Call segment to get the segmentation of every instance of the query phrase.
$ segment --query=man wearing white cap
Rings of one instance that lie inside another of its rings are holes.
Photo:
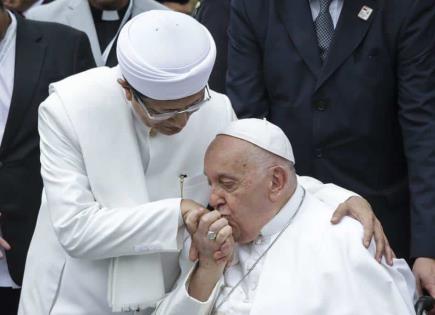
[[[288,139],[280,128],[266,121],[257,119],[243,119],[231,123],[208,147],[205,158],[205,172],[211,187],[210,203],[216,210],[202,215],[192,239],[199,253],[199,262],[195,265],[188,260],[186,249],[180,259],[183,274],[177,287],[158,307],[156,313],[165,315],[178,314],[260,315],[269,314],[337,315],[341,314],[366,315],[388,314],[403,315],[415,314],[413,307],[415,283],[411,270],[403,259],[396,259],[392,268],[383,261],[380,265],[371,257],[376,245],[372,243],[368,251],[360,242],[363,232],[361,226],[352,219],[346,218],[337,226],[331,226],[330,219],[333,209],[301,186],[295,173],[293,151]],[[216,262],[212,254],[226,239],[232,237],[238,243],[232,261],[226,258]],[[190,221],[198,221],[198,216]]]
[[[102,67],[90,70],[51,85],[49,98],[40,106],[39,116],[42,174],[45,190],[36,228],[27,258],[19,314],[24,315],[53,315],[118,314],[137,310],[136,314],[149,314],[156,300],[169,291],[178,275],[178,254],[183,242],[183,216],[207,203],[209,190],[203,171],[203,159],[207,146],[218,132],[236,118],[226,96],[208,90],[207,83],[217,53],[214,42],[206,28],[187,15],[165,10],[146,12],[130,20],[121,31],[117,45],[118,67],[112,68]],[[343,190],[336,203],[346,200],[350,193]],[[230,253],[224,245],[217,253],[225,257]]]

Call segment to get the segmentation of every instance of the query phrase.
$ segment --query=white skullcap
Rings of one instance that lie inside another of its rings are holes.
[[[295,160],[292,148],[289,140],[283,131],[277,126],[265,120],[253,118],[242,119],[231,122],[223,131],[218,134],[225,135],[241,139],[251,143],[265,150],[294,163],[295,163]]]
[[[138,15],[125,24],[120,33],[117,44],[117,56],[121,72],[132,87],[147,97],[158,100],[170,100],[182,98],[195,94],[205,87],[213,67],[216,55],[216,49],[214,41],[208,30],[193,18],[185,14],[167,10],[151,10]]]

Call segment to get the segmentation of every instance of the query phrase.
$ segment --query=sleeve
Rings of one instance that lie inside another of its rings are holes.
[[[435,239],[435,125],[435,11],[434,0],[422,0],[420,1],[412,1],[412,6],[409,10],[408,17],[401,29],[397,51],[397,68],[398,90],[399,120],[401,125],[404,144],[404,149],[408,164],[409,186],[411,197],[411,257],[430,257],[435,258],[435,243],[431,241]]]
[[[179,259],[179,262],[181,270],[181,274],[173,290],[167,296],[157,303],[157,306],[154,315],[171,315],[188,314],[203,315],[210,314],[215,302],[223,282],[222,277],[218,282],[208,300],[204,302],[202,302],[191,297],[188,292],[189,281],[195,269],[197,264],[190,261],[188,257],[188,253],[190,246],[190,238],[187,238],[184,244],[182,252]]]
[[[79,32],[74,49],[74,56],[73,54],[74,62],[74,66],[73,73],[77,73],[96,67],[89,40],[87,35],[83,32]]]
[[[41,154],[41,171],[44,183],[49,215],[58,240],[68,254],[73,257],[85,259],[100,259],[130,255],[136,255],[180,250],[181,242],[179,238],[180,216],[180,199],[165,199],[136,206],[119,208],[109,208],[100,204],[94,196],[87,176],[86,169],[78,142],[71,124],[59,97],[54,92],[46,101],[41,104],[39,111],[39,126]],[[128,195],[126,201],[128,205]]]
[[[360,196],[353,192],[343,188],[331,183],[325,184],[318,180],[314,178],[307,176],[298,176],[298,183],[303,187],[310,193],[331,207],[331,208],[336,209],[340,203],[344,202],[349,198],[353,196]]]
[[[226,91],[239,118],[253,117],[260,118],[267,117],[269,110],[269,102],[265,85],[262,64],[262,55],[261,48],[255,36],[252,26],[253,24],[249,19],[245,5],[247,1],[239,0],[231,2],[230,21],[228,35],[229,35],[228,54],[228,67]]]

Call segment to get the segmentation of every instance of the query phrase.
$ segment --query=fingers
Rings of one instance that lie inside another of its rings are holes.
[[[368,248],[370,244],[372,237],[377,235],[382,244],[376,242],[376,246],[377,245],[381,246],[380,251],[383,252],[384,248],[383,239],[380,235],[384,236],[381,225],[376,223],[378,222],[369,204],[363,199],[359,197],[350,197],[347,201],[341,204],[337,209],[339,219],[346,215],[354,218],[360,222],[363,226],[364,233],[363,238],[363,243],[366,248]],[[333,216],[335,218],[335,212]],[[378,231],[380,227],[381,231]]]
[[[220,230],[219,231],[216,238],[215,242],[220,245],[224,243],[226,239],[228,239],[231,235],[232,237],[232,230],[231,226],[227,225]]]
[[[425,286],[425,289],[429,294],[432,298],[435,298],[435,284],[431,285],[429,285]]]
[[[393,259],[397,257],[396,256],[388,241],[388,239],[386,239],[385,249],[384,256],[386,257],[387,263],[388,265],[393,266]]]
[[[208,227],[208,231],[218,232],[224,227],[228,225],[228,220],[225,218],[222,217],[220,218],[214,222]]]
[[[336,210],[335,210],[331,219],[331,223],[334,224],[335,224],[339,223],[344,216],[348,215],[348,208],[346,204],[347,203],[341,203]]]
[[[234,248],[234,240],[232,236],[231,234],[231,236],[227,238],[217,251],[215,252],[213,256],[215,260],[226,259],[227,259],[232,256]]]
[[[0,237],[0,246],[2,247],[6,250],[10,250],[11,248],[10,244],[4,239],[5,238]]]
[[[364,234],[363,239],[363,243],[366,248],[368,248],[370,244],[371,240],[374,235],[375,238],[376,244],[377,251],[378,249],[378,241],[376,241],[376,236],[378,236],[378,240],[383,234],[381,225],[376,226],[375,222],[375,218],[373,216],[367,217],[361,216],[363,217],[359,217],[359,220],[363,226]],[[380,227],[381,231],[378,231]]]
[[[192,242],[189,250],[189,259],[193,262],[195,262],[199,257],[198,251],[196,247]]]
[[[6,250],[10,250],[11,248],[11,247],[8,242],[1,237],[0,238],[0,247],[1,247]],[[3,258],[4,255],[0,252],[0,259]]]
[[[418,275],[419,274],[415,274],[415,271],[414,273],[416,280],[416,289],[419,297],[420,296],[424,293],[423,292],[421,282],[421,280]]]
[[[180,209],[183,217],[190,211],[193,209],[201,208],[205,208],[204,206],[190,199],[183,199],[181,200]]]
[[[195,233],[196,231],[201,217],[208,212],[208,210],[204,208],[200,207],[200,208],[191,209],[190,211],[186,212],[184,216],[183,215],[183,220],[188,231],[191,234]]]
[[[385,252],[385,248],[387,243],[388,243],[387,239],[384,233],[381,225],[379,221],[377,219],[375,220],[374,237],[376,248],[375,259],[379,262],[381,262],[381,258]]]
[[[208,231],[210,230],[210,226],[221,217],[221,214],[216,210],[208,212],[208,210],[206,210],[207,212],[200,217],[199,220],[197,231],[200,234],[206,236]]]

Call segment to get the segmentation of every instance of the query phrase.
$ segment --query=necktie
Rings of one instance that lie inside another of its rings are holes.
[[[322,62],[325,60],[327,55],[329,46],[333,36],[334,28],[332,18],[329,12],[329,7],[332,0],[320,0],[320,11],[317,17],[314,22],[316,32],[320,51],[320,55]]]

